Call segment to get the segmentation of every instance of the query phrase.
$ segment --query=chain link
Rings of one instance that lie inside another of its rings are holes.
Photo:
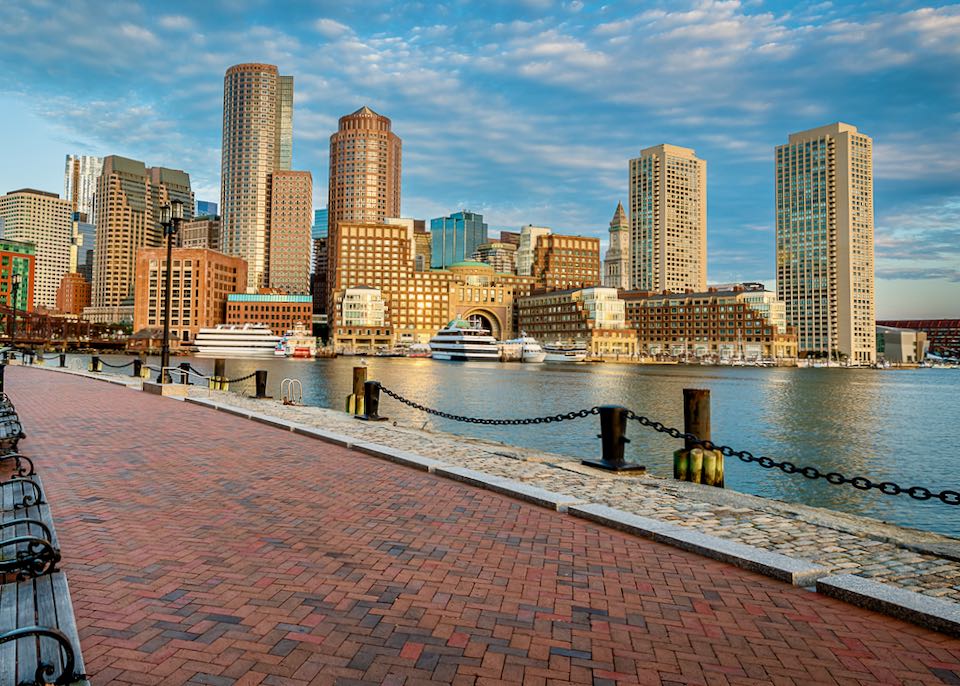
[[[833,485],[848,484],[858,490],[867,491],[874,489],[888,495],[906,494],[916,500],[924,501],[934,499],[949,505],[960,505],[960,491],[946,490],[936,493],[925,487],[917,486],[906,488],[890,481],[874,482],[863,476],[847,477],[838,472],[823,473],[814,466],[799,467],[787,460],[779,462],[767,456],[756,456],[748,451],[737,451],[728,446],[718,445],[708,440],[701,440],[693,434],[683,432],[627,410],[626,417],[658,432],[667,434],[674,438],[681,438],[708,450],[716,450],[728,457],[736,457],[746,463],[755,463],[766,469],[776,468],[787,474],[799,474],[811,480],[823,479]]]
[[[229,384],[238,383],[247,380],[256,376],[256,371],[245,376],[235,379],[222,379],[214,377],[210,377],[221,383],[225,383]]]
[[[134,361],[129,362],[124,364],[118,365],[111,364],[102,359],[101,358],[100,363],[107,367],[119,369],[120,368],[124,368],[133,365]]]
[[[452,414],[424,406],[406,398],[383,386],[379,386],[382,392],[392,398],[414,409],[436,416],[455,421],[483,425],[523,425],[546,424],[588,417],[588,416],[599,414],[599,407],[595,407],[566,413],[532,418],[512,419],[478,418]]]

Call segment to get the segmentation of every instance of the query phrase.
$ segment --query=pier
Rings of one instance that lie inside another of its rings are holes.
[[[960,678],[960,640],[722,563],[502,495],[396,464],[279,427],[199,406],[42,369],[7,368],[6,386],[31,432],[20,448],[42,462],[72,591],[85,661],[94,683],[232,684],[287,683],[611,683],[860,683],[877,682],[953,683]]]

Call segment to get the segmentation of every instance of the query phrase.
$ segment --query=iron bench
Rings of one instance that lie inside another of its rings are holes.
[[[0,483],[0,581],[22,580],[54,572],[61,558],[59,546],[48,507],[44,500],[42,487],[38,476],[31,478],[15,478]]]

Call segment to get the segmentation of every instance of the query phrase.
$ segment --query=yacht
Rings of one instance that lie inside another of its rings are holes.
[[[459,318],[451,321],[430,340],[431,355],[433,359],[443,360],[472,361],[484,360],[499,361],[500,353],[496,340],[489,331],[464,320]]]
[[[223,324],[213,327],[200,329],[194,341],[197,354],[201,356],[224,357],[228,356],[239,357],[273,357],[281,338],[273,334],[268,326],[260,324],[228,325]]]
[[[504,341],[505,345],[510,345],[518,347],[520,351],[519,359],[523,362],[534,363],[539,363],[544,362],[547,354],[537,341],[532,337],[528,336],[525,331],[520,331],[520,338]]]
[[[297,358],[311,358],[315,357],[317,348],[316,338],[311,335],[302,323],[297,323],[293,329],[286,332],[283,338],[285,356]]]
[[[545,357],[544,361],[548,363],[575,363],[582,362],[586,359],[588,351],[585,344],[576,342],[572,343],[562,343],[558,340],[556,343],[544,345],[543,349],[545,353]]]

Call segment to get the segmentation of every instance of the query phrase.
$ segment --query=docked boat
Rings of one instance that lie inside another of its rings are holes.
[[[406,356],[413,358],[431,358],[431,349],[428,344],[420,343],[414,343],[407,349]]]
[[[193,342],[198,356],[217,357],[273,357],[281,338],[273,334],[268,326],[260,324],[228,325],[222,324],[215,327],[201,328]]]
[[[545,355],[544,361],[548,363],[576,363],[585,361],[588,353],[586,345],[582,343],[563,343],[558,341],[554,344],[545,344],[543,348]]]
[[[305,326],[301,324],[297,324],[293,329],[286,332],[283,338],[286,357],[303,358],[312,358],[316,356],[317,346],[317,339],[309,333]]]
[[[543,363],[547,355],[544,349],[534,338],[527,335],[526,332],[521,331],[519,338],[506,341],[503,344],[518,347],[520,355],[516,359],[528,363]]]
[[[482,360],[495,361],[500,360],[500,352],[495,338],[490,334],[489,330],[476,326],[462,319],[458,318],[451,321],[432,338],[429,344],[432,358],[440,360],[467,361],[478,361]]]

